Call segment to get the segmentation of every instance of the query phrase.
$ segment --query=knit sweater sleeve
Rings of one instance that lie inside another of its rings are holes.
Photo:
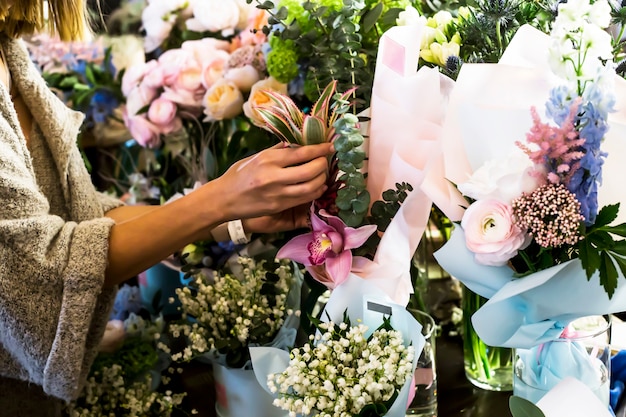
[[[92,200],[90,208],[96,207],[96,215],[81,221],[68,221],[51,213],[48,201],[38,188],[26,148],[16,135],[14,126],[9,126],[7,120],[0,118],[0,214],[0,322],[0,375],[28,381],[42,386],[47,394],[69,401],[77,396],[85,380],[104,330],[115,291],[102,289],[107,261],[110,230],[115,221],[103,216],[104,208],[111,207],[100,202],[94,190],[85,192],[84,198]],[[80,159],[74,158],[71,164],[81,163]]]

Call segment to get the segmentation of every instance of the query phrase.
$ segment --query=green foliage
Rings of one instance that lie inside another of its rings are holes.
[[[626,237],[626,223],[613,226],[608,225],[617,218],[620,203],[603,207],[597,215],[595,223],[583,232],[583,239],[578,243],[577,248],[582,265],[589,280],[598,271],[600,283],[604,288],[610,298],[612,297],[618,284],[618,274],[617,267],[626,277],[626,244],[625,240],[615,241],[612,236]]]
[[[102,352],[98,354],[90,370],[90,374],[94,374],[104,368],[109,368],[116,364],[121,366],[124,377],[131,381],[141,377],[154,368],[158,361],[158,354],[152,341],[147,341],[138,336],[131,336],[126,339],[121,347],[113,353],[108,353]]]
[[[461,55],[460,57],[463,62],[484,62],[497,63],[516,32],[522,25],[529,24],[545,32],[549,31],[550,25],[556,13],[556,2],[549,0],[530,1],[518,0],[476,0],[468,2],[469,12],[465,17],[460,17],[457,24],[457,29],[462,39]]]
[[[272,49],[267,58],[268,73],[283,82],[294,80],[298,74],[294,65],[294,57],[304,77],[306,99],[311,102],[316,101],[324,88],[333,80],[338,80],[338,90],[345,91],[358,87],[354,95],[354,104],[357,110],[368,106],[371,94],[378,42],[381,35],[384,31],[395,24],[395,19],[402,9],[393,6],[403,6],[412,2],[369,1],[355,0],[348,1],[332,0],[307,0],[302,2],[289,0],[271,1],[254,0],[258,8],[266,10],[270,13],[269,25],[262,30],[269,35]]]

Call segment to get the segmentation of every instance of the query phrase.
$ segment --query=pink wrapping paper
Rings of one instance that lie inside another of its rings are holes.
[[[443,176],[443,162],[440,145],[441,127],[447,101],[447,96],[454,82],[434,69],[425,67],[417,70],[422,32],[422,25],[392,27],[381,38],[371,101],[368,145],[368,189],[373,201],[380,199],[383,191],[392,188],[399,182],[407,182],[414,188],[384,234],[373,262],[357,265],[352,269],[356,275],[372,281],[381,288],[398,304],[406,305],[413,290],[410,277],[410,263],[428,221],[433,198],[445,203],[449,201],[449,185]]]

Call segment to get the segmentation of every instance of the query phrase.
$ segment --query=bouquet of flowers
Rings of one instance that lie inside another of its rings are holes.
[[[404,416],[413,392],[413,376],[419,355],[424,345],[421,327],[405,308],[392,302],[389,298],[381,294],[376,286],[353,276],[333,291],[322,315],[323,320],[316,323],[318,330],[304,346],[295,348],[290,353],[270,348],[255,347],[250,350],[258,382],[275,395],[274,405],[295,414],[327,416],[378,416],[397,417]]]
[[[349,318],[345,317],[341,323],[326,322],[318,324],[319,334],[310,336],[310,341],[302,347],[296,348],[291,351],[290,365],[280,374],[274,374],[269,377],[268,384],[270,391],[278,394],[277,406],[288,411],[308,415],[315,409],[321,415],[369,415],[374,411],[382,415],[390,408],[402,387],[411,377],[413,370],[414,346],[404,346],[402,334],[392,328],[388,318],[383,318],[383,324],[368,336],[368,327],[363,324],[352,326]],[[384,373],[380,376],[380,369],[384,369]]]
[[[241,368],[249,366],[248,346],[276,346],[285,348],[294,344],[298,319],[299,294],[302,281],[299,273],[290,262],[284,261],[278,263],[241,256],[237,260],[237,264],[232,272],[216,271],[212,278],[202,274],[196,274],[188,286],[177,290],[184,322],[170,324],[170,330],[175,337],[183,335],[188,342],[184,351],[172,354],[173,359],[188,361],[195,358],[201,358],[214,361],[230,368]]]
[[[624,241],[614,237],[626,235],[624,225],[611,225],[618,217],[619,203],[602,206],[601,201],[616,201],[619,195],[611,186],[619,175],[607,157],[624,151],[614,136],[624,119],[622,105],[612,91],[623,88],[623,80],[616,76],[612,63],[613,51],[611,37],[604,29],[609,25],[611,8],[605,1],[561,3],[550,37],[528,26],[520,28],[497,65],[466,64],[462,68],[451,96],[443,136],[443,150],[456,149],[452,154],[444,153],[451,200],[467,209],[454,219],[460,221],[449,242],[435,254],[439,263],[472,290],[490,300],[471,318],[477,333],[490,346],[543,349],[542,358],[550,356],[549,344],[541,344],[567,336],[567,325],[580,317],[622,311],[626,295],[624,291]],[[530,57],[529,46],[546,54]],[[507,105],[498,92],[507,91]],[[542,121],[543,116],[552,120],[548,123]],[[526,133],[526,142],[519,140]]]
[[[72,417],[102,417],[111,415],[131,417],[156,416],[170,416],[174,410],[181,406],[185,393],[174,393],[168,389],[169,377],[161,374],[168,368],[168,359],[161,348],[165,346],[160,340],[165,324],[160,316],[153,320],[144,319],[134,312],[138,305],[136,291],[126,284],[116,298],[116,306],[100,346],[100,351],[93,364],[84,388],[79,398],[66,406],[63,414]],[[174,368],[169,368],[169,372],[174,372]]]
[[[202,184],[220,175],[235,161],[275,143],[273,138],[254,125],[256,114],[249,110],[250,103],[265,99],[258,91],[262,89],[286,91],[285,85],[268,76],[262,48],[267,38],[260,29],[267,21],[267,13],[237,0],[190,2],[153,0],[142,11],[142,24],[146,33],[145,42],[146,64],[135,66],[124,74],[122,89],[126,102],[124,121],[136,142],[141,146],[150,150],[141,172],[160,189],[162,202],[198,182]]]
[[[126,68],[142,63],[143,57],[139,54],[139,61],[135,52],[143,47],[137,37],[127,36],[118,39],[101,36],[90,42],[64,42],[46,35],[40,34],[28,38],[26,44],[32,59],[38,67],[47,83],[70,108],[85,113],[85,121],[81,136],[86,145],[110,146],[119,144],[131,138],[122,121],[122,108],[124,101],[121,89],[121,80]],[[87,132],[94,137],[84,137]],[[123,41],[124,48],[119,47]]]

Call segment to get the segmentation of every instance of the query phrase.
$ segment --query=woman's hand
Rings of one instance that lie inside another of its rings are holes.
[[[213,182],[219,189],[220,201],[216,203],[223,212],[226,219],[249,219],[286,212],[279,216],[282,225],[288,225],[288,209],[306,204],[320,197],[327,188],[326,183],[328,167],[327,156],[333,152],[332,144],[324,144],[295,147],[286,147],[281,144],[239,161],[229,168],[227,172]]]
[[[312,204],[308,203],[285,210],[276,214],[242,220],[243,225],[246,233],[274,233],[288,231],[301,228],[309,227],[309,217],[311,205]]]

